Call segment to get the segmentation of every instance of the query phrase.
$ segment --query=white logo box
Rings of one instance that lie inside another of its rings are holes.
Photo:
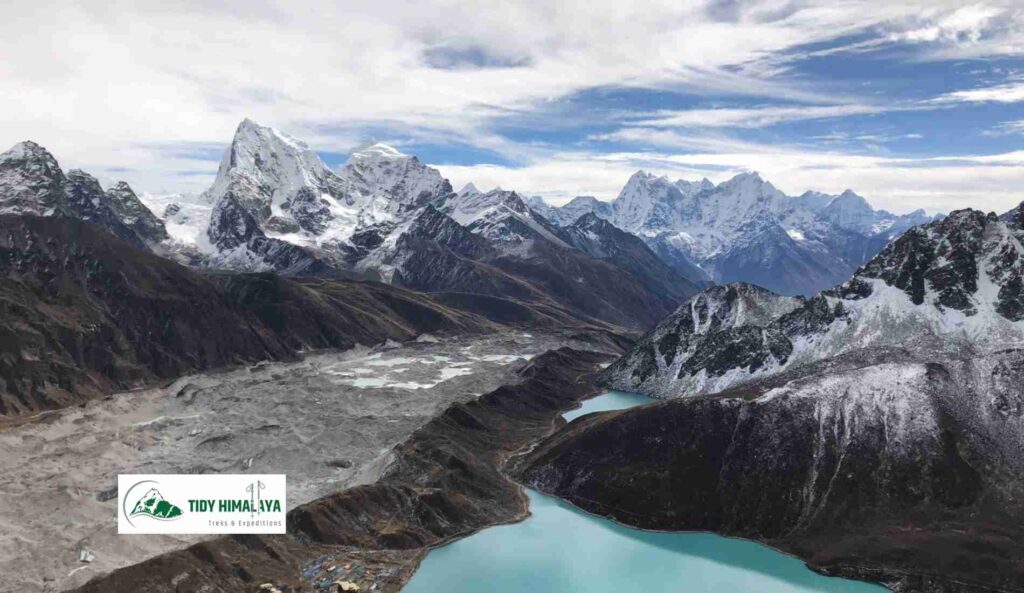
[[[268,475],[244,474],[118,474],[118,534],[284,534],[286,530],[286,476],[282,474]]]

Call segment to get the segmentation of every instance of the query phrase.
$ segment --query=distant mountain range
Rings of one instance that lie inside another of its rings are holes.
[[[244,119],[224,153],[213,185],[200,196],[140,197],[123,181],[104,191],[96,179],[79,170],[64,174],[52,154],[28,141],[0,156],[0,212],[73,216],[98,225],[125,241],[197,268],[233,271],[275,271],[287,275],[373,279],[416,290],[483,294],[558,307],[586,321],[608,322],[629,329],[647,329],[708,283],[742,281],[763,286],[784,295],[811,294],[841,282],[893,238],[930,218],[920,211],[902,217],[874,210],[857,194],[786,196],[755,174],[743,174],[723,183],[674,181],[640,172],[631,177],[616,200],[610,203],[583,196],[560,208],[501,189],[482,192],[471,185],[457,192],[437,170],[384,144],[372,144],[355,149],[341,168],[332,171],[306,143],[283,133]]]
[[[755,173],[744,173],[717,185],[706,179],[697,182],[675,181],[640,171],[633,175],[613,202],[603,202],[591,197],[578,197],[562,207],[552,207],[535,197],[529,204],[550,220],[566,225],[588,211],[643,239],[665,261],[687,278],[725,283],[741,281],[759,285],[783,295],[813,294],[843,281],[887,243],[911,227],[934,219],[921,210],[900,216],[872,208],[864,198],[848,190],[837,196],[808,192],[798,197],[787,196]]]

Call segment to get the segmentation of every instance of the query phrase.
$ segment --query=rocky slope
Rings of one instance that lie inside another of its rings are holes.
[[[655,290],[661,293],[671,295],[673,299],[681,300],[697,292],[702,286],[679,274],[663,261],[638,237],[620,229],[593,213],[589,213],[581,216],[573,223],[562,228],[560,233],[566,243],[596,259],[609,262],[629,272],[635,277],[652,286],[662,285]]]
[[[434,298],[381,284],[335,280],[293,280],[269,274],[204,275],[120,241],[98,227],[69,217],[0,216],[0,314],[4,335],[0,345],[0,414],[8,415],[72,405],[88,398],[189,372],[248,361],[294,358],[300,351],[315,348],[349,348],[358,343],[375,344],[388,338],[408,339],[424,332],[491,332],[502,324],[556,326],[585,331],[589,328],[556,309],[541,310],[499,298],[481,302],[438,295]],[[495,324],[489,316],[503,319]]]
[[[1024,397],[1024,317],[1020,309],[1020,280],[1024,273],[1023,229],[1019,209],[1002,217],[968,210],[911,230],[885,248],[844,284],[811,298],[784,297],[750,285],[717,286],[703,291],[662,323],[605,373],[611,386],[671,400],[631,410],[583,417],[533,450],[518,468],[526,483],[584,508],[642,528],[703,529],[760,540],[805,559],[818,571],[879,582],[901,592],[1024,591],[1024,564],[1014,550],[1024,533]]]
[[[948,218],[912,229],[881,251],[847,282],[811,298],[782,297],[747,285],[710,288],[679,308],[609,370],[609,382],[617,388],[668,397],[717,392],[754,379],[855,350],[905,345],[925,358],[974,356],[1024,345],[1024,289],[1020,286],[1024,270],[1024,229],[1018,220],[969,210],[951,213]]]
[[[129,186],[122,181],[105,193],[96,178],[81,170],[72,170],[65,174],[54,157],[45,148],[27,140],[0,154],[0,214],[23,214],[43,216],[67,216],[87,221],[100,227],[117,237],[138,247],[145,248],[166,239],[166,233],[162,225],[137,198]]]
[[[170,238],[163,221],[151,212],[142,202],[130,186],[123,180],[106,190],[106,199],[111,209],[121,222],[128,226],[141,238],[149,244],[155,244],[163,242]]]
[[[472,232],[504,247],[519,245],[527,241],[548,241],[562,247],[569,247],[559,235],[558,228],[550,223],[527,205],[526,201],[514,191],[495,189],[485,193],[471,189],[451,196],[442,201],[438,206],[441,211]]]
[[[566,219],[573,221],[587,210],[644,239],[661,258],[687,278],[725,283],[742,282],[757,284],[784,295],[811,294],[841,282],[891,240],[912,226],[931,220],[921,210],[901,217],[874,208],[850,190],[836,197],[812,192],[796,198],[788,197],[755,173],[741,174],[716,186],[706,179],[698,182],[675,181],[640,171],[631,177],[613,203],[579,198],[562,207],[541,209],[549,219],[565,224]]]

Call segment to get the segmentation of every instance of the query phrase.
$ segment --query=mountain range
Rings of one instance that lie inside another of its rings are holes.
[[[93,177],[79,170],[64,174],[51,154],[29,141],[4,154],[0,172],[6,213],[69,214],[99,224],[118,237],[195,267],[235,271],[275,271],[289,275],[368,278],[414,289],[506,295],[562,307],[586,317],[644,330],[704,285],[740,281],[758,285],[784,295],[812,294],[843,281],[882,247],[910,227],[931,220],[922,210],[901,217],[874,208],[851,190],[835,196],[811,192],[790,198],[755,173],[742,174],[722,183],[674,181],[641,171],[632,176],[612,203],[581,196],[556,209],[539,198],[499,189],[483,192],[470,185],[457,193],[437,170],[384,144],[368,144],[353,151],[344,165],[332,171],[304,141],[244,119],[224,153],[212,186],[200,196],[140,197],[123,181],[104,191]],[[608,280],[591,284],[588,277]],[[612,224],[595,224],[594,217]]]
[[[758,285],[784,295],[811,295],[846,280],[860,265],[909,228],[933,220],[922,209],[903,216],[872,208],[864,198],[849,190],[835,196],[810,191],[798,197],[789,197],[755,173],[745,173],[716,185],[706,179],[696,182],[673,180],[641,171],[633,175],[613,202],[603,202],[591,197],[578,197],[557,209],[536,198],[530,204],[549,219],[564,225],[589,212],[641,238],[667,263],[687,278],[720,283],[745,282]]]
[[[125,181],[104,190],[96,178],[80,170],[63,171],[54,156],[34,142],[22,142],[0,156],[0,214],[54,218],[54,223],[8,220],[5,226],[21,229],[8,239],[7,266],[23,275],[33,273],[27,263],[59,256],[52,247],[41,251],[39,241],[59,241],[58,234],[67,233],[100,250],[101,238],[66,221],[80,220],[137,249],[185,264],[202,273],[276,273],[292,277],[370,280],[427,293],[481,295],[512,308],[523,306],[559,322],[629,332],[647,330],[710,283],[732,274],[765,286],[788,282],[787,294],[842,276],[916,220],[928,218],[920,212],[901,217],[873,210],[856,194],[786,196],[755,174],[743,174],[723,183],[675,181],[638,171],[612,203],[581,197],[558,209],[502,188],[483,192],[470,185],[457,192],[437,170],[387,145],[373,143],[354,150],[344,165],[332,171],[307,144],[281,132],[244,119],[224,153],[213,185],[200,196],[140,197]],[[86,384],[76,371],[43,379],[18,364],[8,366],[9,388],[17,394],[4,405],[9,409],[48,407],[72,399]],[[62,260],[59,269],[51,267],[46,278],[68,278],[86,290],[80,298],[104,310],[118,294],[81,282],[97,275],[102,260]],[[154,363],[142,359],[143,370],[105,370],[91,378],[96,392],[150,374]],[[65,350],[52,360],[76,361],[66,369],[122,358],[101,340],[92,344],[105,353],[99,358]],[[205,367],[226,359],[219,353],[193,362],[176,361],[159,372]],[[22,282],[17,291],[30,287],[35,299],[48,299],[45,287]],[[795,308],[800,300],[780,295],[778,308]],[[139,256],[124,254],[125,266],[139,267]],[[144,285],[160,286],[169,277],[164,272]],[[214,307],[207,312],[218,317],[238,314]],[[183,286],[209,282],[198,277],[179,281]],[[225,283],[217,279],[207,290],[216,295]],[[40,317],[37,330],[48,334],[49,322]],[[119,332],[135,330],[112,318]],[[275,357],[287,350],[267,349]]]
[[[200,255],[182,258],[208,268],[242,271],[272,270],[292,275],[344,276],[371,279],[423,291],[447,291],[506,296],[563,308],[586,319],[604,321],[642,330],[673,309],[681,299],[693,294],[700,286],[672,270],[632,236],[609,227],[601,241],[608,245],[619,240],[623,245],[597,256],[574,245],[566,230],[551,223],[528,206],[515,191],[455,191],[437,170],[384,144],[370,144],[352,151],[345,165],[333,172],[303,141],[245,119],[222,158],[214,185],[196,201],[208,204],[211,212],[205,230],[190,233],[196,241],[178,246],[179,253]],[[180,203],[166,218],[181,216]],[[614,259],[622,252],[631,254],[623,263]],[[202,217],[193,217],[193,224],[204,224]]]

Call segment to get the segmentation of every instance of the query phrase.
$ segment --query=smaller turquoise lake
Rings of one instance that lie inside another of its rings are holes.
[[[821,576],[807,569],[802,562],[754,542],[701,533],[659,533],[636,530],[586,514],[557,499],[528,490],[532,515],[521,523],[488,528],[472,536],[431,551],[404,590],[409,593],[610,593],[641,591],[645,593],[883,593],[887,589],[866,583]],[[583,408],[564,414],[568,421],[586,413],[631,407],[652,402],[648,398],[633,394],[610,392],[585,402]]]

